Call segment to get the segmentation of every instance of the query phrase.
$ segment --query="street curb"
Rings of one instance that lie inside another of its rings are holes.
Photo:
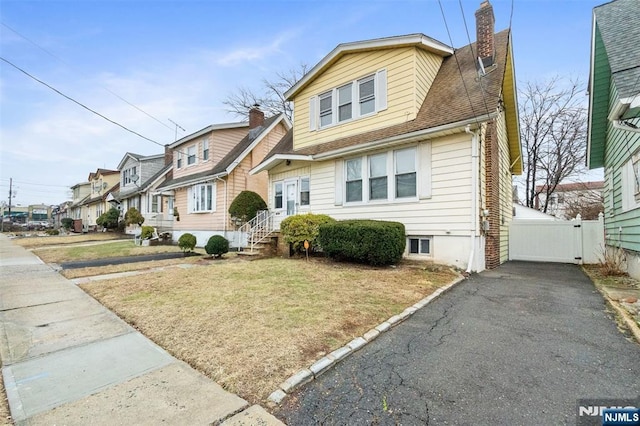
[[[337,349],[316,361],[310,366],[297,372],[280,384],[278,389],[271,393],[267,399],[268,402],[273,405],[280,405],[286,396],[290,394],[302,386],[314,380],[345,358],[364,347],[383,333],[400,324],[410,317],[416,312],[467,278],[460,274],[454,281],[438,289],[428,296],[411,306],[405,309],[402,313],[395,315],[368,331],[362,336],[355,338],[344,346]]]

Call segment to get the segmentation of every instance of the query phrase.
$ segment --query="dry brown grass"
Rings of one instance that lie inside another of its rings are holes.
[[[46,263],[59,263],[71,261],[75,261],[101,259],[115,257],[131,256],[170,252],[181,253],[181,250],[177,246],[169,245],[145,246],[136,246],[132,240],[121,241],[107,242],[101,244],[83,245],[73,245],[61,247],[46,247],[34,249],[34,253]]]
[[[341,346],[451,281],[456,275],[446,267],[432,272],[411,264],[404,264],[397,268],[374,268],[315,259],[309,261],[272,258],[257,261],[229,260],[210,261],[206,267],[183,270],[169,270],[145,275],[145,280],[135,277],[85,284],[83,289],[175,356],[187,362],[228,389],[253,402],[263,401],[283,380],[328,352]]]
[[[3,377],[0,369],[0,425],[4,426],[13,425],[12,419],[10,413],[10,411],[5,391]]]
[[[36,236],[36,232],[31,232],[32,236],[26,237],[20,237],[13,239],[12,242],[25,248],[32,248],[56,245],[62,245],[80,243],[92,241],[103,241],[127,238],[121,234],[115,233],[99,233],[77,234],[73,234],[61,236]]]

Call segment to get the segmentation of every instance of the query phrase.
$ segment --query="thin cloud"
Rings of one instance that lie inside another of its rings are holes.
[[[231,66],[235,66],[244,62],[253,62],[262,60],[275,54],[282,53],[281,46],[288,41],[294,38],[297,32],[298,31],[287,31],[278,36],[270,43],[266,45],[243,47],[234,50],[225,54],[215,62],[219,65],[227,67]]]

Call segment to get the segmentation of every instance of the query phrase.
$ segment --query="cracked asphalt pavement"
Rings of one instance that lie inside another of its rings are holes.
[[[587,398],[631,399],[640,398],[640,345],[627,339],[617,328],[612,315],[607,312],[604,300],[577,265],[508,262],[499,268],[474,275],[425,307],[403,323],[385,333],[320,377],[286,398],[275,414],[288,425],[334,424],[427,425],[541,425],[576,424],[578,401]]]

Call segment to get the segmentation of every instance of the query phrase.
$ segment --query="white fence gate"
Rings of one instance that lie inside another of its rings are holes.
[[[517,260],[547,262],[570,263],[580,264],[585,263],[598,263],[604,247],[604,226],[602,214],[598,220],[583,221],[578,214],[576,219],[569,221],[523,220],[513,220],[510,225],[509,234],[509,260]]]

